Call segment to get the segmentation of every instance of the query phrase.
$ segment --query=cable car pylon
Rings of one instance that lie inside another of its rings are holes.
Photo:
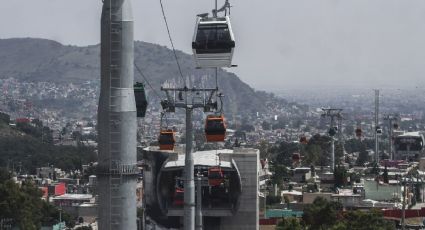
[[[325,117],[330,117],[330,128],[328,132],[329,135],[331,139],[331,171],[334,172],[335,166],[335,141],[334,137],[337,133],[337,132],[339,128],[340,132],[342,127],[335,126],[335,119],[341,119],[342,115],[341,116],[342,109],[332,108],[322,108],[323,114],[320,116]],[[339,123],[338,121],[338,125],[341,125],[340,121]]]
[[[184,88],[161,87],[161,91],[164,91],[166,95],[166,99],[161,101],[162,108],[166,112],[175,112],[175,108],[181,108],[186,110],[186,145],[185,149],[184,188],[184,229],[189,230],[195,230],[195,192],[194,169],[194,165],[192,148],[193,138],[193,130],[192,117],[194,109],[201,108],[206,112],[210,112],[217,109],[217,102],[213,102],[213,96],[218,93],[218,88],[202,88],[204,89],[182,87]],[[202,92],[204,96],[202,101],[194,100],[196,97],[188,97],[192,94],[198,95]]]

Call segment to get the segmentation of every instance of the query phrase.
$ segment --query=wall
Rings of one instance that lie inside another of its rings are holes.
[[[225,230],[259,230],[259,196],[258,198],[259,183],[258,176],[261,169],[259,158],[259,150],[255,149],[245,149],[239,148],[234,150],[234,153],[222,154],[221,156],[225,158],[232,159],[235,161],[241,176],[242,189],[238,211],[231,217],[225,217],[221,218],[221,224],[220,229]]]

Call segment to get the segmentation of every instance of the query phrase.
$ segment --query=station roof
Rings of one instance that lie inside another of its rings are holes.
[[[193,158],[195,167],[196,166],[215,166],[219,165],[224,168],[232,168],[231,163],[232,162],[227,161],[219,160],[219,157],[220,153],[224,153],[229,154],[233,153],[233,150],[227,149],[222,149],[220,150],[198,151],[193,153]],[[179,154],[177,160],[173,161],[169,161],[165,164],[164,168],[184,167],[185,163],[185,154]]]

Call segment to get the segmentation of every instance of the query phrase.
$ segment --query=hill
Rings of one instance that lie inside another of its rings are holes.
[[[28,38],[18,38],[14,39],[0,39],[0,79],[12,78],[25,82],[47,82],[61,84],[80,84],[89,81],[99,84],[100,78],[100,56],[99,45],[80,47],[70,45],[66,46],[51,40]],[[137,41],[135,41],[135,62],[149,79],[154,88],[159,91],[160,85],[167,81],[178,82],[178,69],[171,50],[163,46]],[[221,69],[218,73],[219,88],[225,94],[225,110],[235,114],[240,114],[266,111],[266,102],[275,97],[263,92],[258,92],[242,81],[234,74]],[[208,86],[215,86],[215,74],[211,71],[196,69],[192,55],[177,51],[183,74],[193,86],[207,83]],[[144,82],[141,76],[135,71],[135,80]],[[150,96],[154,96],[150,89],[147,90]],[[280,100],[284,105],[286,101]]]
[[[12,164],[20,165],[25,172],[34,174],[37,167],[42,167],[50,164],[67,171],[72,170],[81,169],[81,165],[84,164],[95,161],[97,158],[93,148],[84,146],[71,146],[53,145],[52,134],[51,130],[42,124],[39,120],[35,119],[30,123],[17,123],[16,126],[10,126],[8,122],[0,119],[0,167],[12,167]]]

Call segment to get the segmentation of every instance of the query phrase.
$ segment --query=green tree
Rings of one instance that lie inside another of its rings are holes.
[[[273,174],[272,173],[271,180],[272,184],[276,184],[279,186],[281,186],[282,185],[284,180],[289,177],[289,175],[287,167],[281,164],[278,164],[273,162],[273,163],[270,164],[271,168],[270,169]]]
[[[381,211],[376,209],[372,209],[369,211],[349,211],[343,214],[342,213],[342,205],[336,202],[330,202],[322,198],[317,198],[312,204],[307,206],[304,210],[303,220],[307,228],[313,230],[391,230],[395,229],[394,223],[390,221],[385,220]]]
[[[366,147],[363,143],[360,147],[359,154],[358,159],[357,157],[356,165],[363,166],[367,162],[369,157],[369,153],[367,152]]]
[[[280,142],[279,144],[275,146],[271,149],[272,159],[273,162],[287,166],[291,166],[292,164],[292,154],[298,152],[299,150],[299,144],[295,143],[284,142]]]
[[[278,230],[302,230],[304,229],[298,218],[292,217],[288,217],[290,218],[283,218],[281,222],[279,222],[275,229]]]
[[[386,164],[383,172],[383,182],[387,184],[389,183],[388,172],[387,166]]]
[[[268,158],[269,156],[269,154],[270,146],[268,142],[264,140],[261,140],[259,144],[258,144],[256,148],[260,150],[260,157],[261,159]]]
[[[321,156],[323,153],[323,152],[319,145],[308,145],[302,150],[302,154],[304,157],[303,164],[308,165],[317,165]]]
[[[330,138],[327,136],[322,136],[318,134],[317,134],[310,138],[310,139],[308,143],[302,150],[302,154],[304,157],[304,164],[307,165],[329,165],[330,161]]]
[[[335,187],[342,187],[346,185],[347,181],[346,178],[347,180],[348,173],[347,175],[347,170],[343,167],[339,165],[338,164],[336,168],[335,166],[334,175]]]
[[[306,225],[312,230],[326,230],[333,226],[337,222],[338,218],[338,213],[342,210],[342,206],[339,202],[327,201],[325,198],[317,197],[312,204],[305,206],[304,213],[302,218]]]
[[[341,142],[336,142],[335,145],[335,157],[336,163],[339,163],[341,158],[344,156],[344,147]]]
[[[48,224],[57,223],[59,218],[59,212],[57,209],[41,199],[42,192],[37,187],[33,185],[32,181],[23,181],[21,187],[10,178],[10,174],[3,169],[0,168],[0,219],[12,219],[15,225],[21,229],[30,230],[35,230],[41,228],[42,223]],[[64,214],[63,219],[71,226],[72,224],[68,215]]]
[[[271,205],[280,204],[281,202],[281,196],[277,196],[269,195],[268,197],[267,195],[266,203],[267,205]]]
[[[389,230],[396,229],[393,223],[384,219],[382,212],[376,209],[372,209],[369,211],[359,211],[361,210],[354,211],[350,211],[345,214],[342,222],[346,227],[342,229],[351,230]]]
[[[56,167],[60,168],[66,171],[72,170],[81,169],[82,165],[91,162],[96,161],[96,155],[94,149],[95,148],[82,146],[77,147],[71,146],[57,146],[47,143],[42,143],[40,139],[36,139],[29,136],[23,136],[15,137],[6,137],[0,138],[0,167],[6,167],[8,162],[14,162],[15,165],[20,161],[24,170],[22,171],[34,174],[37,167],[45,166],[46,163],[52,164]]]
[[[380,170],[379,166],[377,162],[373,162],[372,164],[373,166],[370,173],[374,175],[379,175],[380,171]]]

